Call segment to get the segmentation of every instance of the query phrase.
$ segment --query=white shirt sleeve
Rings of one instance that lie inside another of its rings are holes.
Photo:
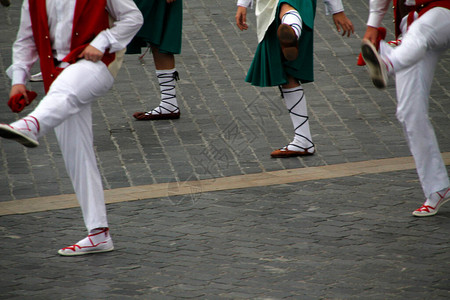
[[[326,15],[339,13],[344,11],[344,8],[341,0],[323,0],[323,1],[325,5],[325,11]]]
[[[366,25],[377,28],[380,26],[383,19],[389,8],[391,1],[389,0],[370,0],[369,17]]]
[[[248,8],[253,6],[253,0],[238,0],[237,2],[237,6],[240,6]]]
[[[33,65],[38,59],[38,54],[34,40],[31,24],[28,1],[25,0],[22,5],[21,14],[21,19],[19,29],[16,40],[13,45],[12,50],[12,64],[6,71],[7,75],[12,79],[12,85],[19,84],[26,84],[30,76],[30,70]]]
[[[142,14],[132,0],[107,0],[107,10],[114,21],[112,27],[101,32],[97,36],[90,44],[104,53],[108,48],[111,53],[124,49],[140,29],[143,23],[143,18]]]

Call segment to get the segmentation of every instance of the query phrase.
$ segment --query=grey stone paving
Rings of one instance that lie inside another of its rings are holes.
[[[222,299],[279,299],[287,297],[294,299],[447,299],[450,294],[448,240],[450,210],[446,209],[436,217],[428,219],[415,219],[408,213],[416,207],[415,199],[420,192],[414,171],[366,176],[201,194],[194,198],[177,197],[108,205],[109,220],[114,226],[113,237],[117,250],[107,254],[68,258],[55,255],[55,249],[74,240],[84,230],[78,209],[72,209],[15,216],[1,217],[1,299],[105,299],[170,299],[193,298]]]
[[[445,206],[437,217],[426,219],[415,219],[409,215],[423,200],[415,171],[407,171],[217,192],[108,205],[109,219],[117,250],[107,254],[66,259],[56,255],[56,250],[83,237],[84,230],[79,209],[71,209],[0,217],[0,299],[177,299],[181,298],[236,299],[254,298],[271,299],[291,298],[296,299],[445,299],[450,297],[449,209]],[[395,90],[392,82],[384,92],[373,88],[364,69],[355,65],[367,13],[367,0],[345,1],[347,14],[355,24],[356,35],[348,40],[336,34],[329,16],[325,16],[322,3],[318,3],[315,37],[315,83],[304,85],[309,107],[313,137],[319,153],[311,157],[282,160],[270,159],[269,152],[289,142],[293,135],[291,122],[276,88],[254,88],[243,81],[256,47],[255,22],[251,11],[249,16],[250,30],[240,33],[234,24],[235,1],[213,0],[185,1],[184,36],[182,55],[177,56],[177,68],[181,77],[178,87],[182,116],[179,121],[135,122],[131,114],[138,110],[148,110],[159,103],[153,63],[149,54],[141,61],[129,55],[112,91],[93,105],[95,144],[105,189],[166,182],[193,180],[410,155],[400,127],[395,118]],[[37,149],[30,150],[8,141],[0,140],[0,201],[73,193],[54,135],[49,134]],[[449,56],[447,52],[438,66],[432,92],[430,114],[443,153],[450,151]],[[11,122],[15,117],[6,105],[10,84],[4,71],[11,63],[10,49],[19,23],[19,1],[14,1],[8,9],[0,7],[0,90],[5,104],[0,106],[0,122]],[[43,95],[41,84],[31,83],[31,88]],[[392,25],[387,17],[385,24],[390,31]]]

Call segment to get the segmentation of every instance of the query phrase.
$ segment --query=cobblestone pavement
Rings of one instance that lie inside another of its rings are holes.
[[[79,208],[0,216],[0,299],[171,299],[194,298],[221,299],[406,299],[450,299],[450,208],[444,206],[436,217],[423,219],[413,218],[410,213],[421,204],[423,196],[413,169],[258,187],[208,192],[197,190],[190,194],[111,204],[107,206],[116,251],[97,255],[67,258],[57,256],[56,250],[83,237],[84,229]],[[319,0],[315,27],[315,83],[304,85],[311,119],[311,128],[318,153],[308,158],[270,159],[269,152],[290,142],[293,136],[292,125],[277,88],[255,88],[243,81],[256,47],[255,20],[250,10],[248,31],[240,32],[234,24],[235,0],[186,0],[184,4],[184,36],[182,54],[176,57],[181,80],[177,82],[182,117],[176,121],[138,122],[133,120],[132,113],[139,110],[148,110],[160,103],[151,54],[139,60],[137,55],[128,56],[112,90],[93,105],[95,145],[105,190],[172,182],[182,182],[283,170],[315,167],[409,156],[403,133],[395,117],[395,89],[392,82],[382,91],[373,88],[364,68],[355,66],[368,9],[365,0],[344,1],[346,12],[355,25],[356,33],[352,38],[339,37]],[[25,199],[74,193],[54,136],[50,134],[40,141],[41,146],[31,150],[9,141],[0,140],[0,202],[11,203]],[[450,152],[450,112],[449,89],[450,57],[447,52],[437,67],[430,103],[430,116],[443,152]],[[11,48],[19,21],[20,3],[15,0],[9,8],[0,7],[0,92],[5,104],[10,86],[5,71],[11,61]],[[0,122],[10,122],[16,118],[5,105],[0,105]],[[31,82],[30,87],[43,95],[41,84]],[[392,38],[392,25],[387,17],[388,38]]]

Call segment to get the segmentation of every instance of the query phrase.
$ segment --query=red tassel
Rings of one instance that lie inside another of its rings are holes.
[[[33,91],[28,91],[29,90],[26,91],[29,103],[27,104],[26,104],[24,95],[22,94],[17,94],[11,97],[8,102],[8,106],[10,107],[13,112],[18,113],[20,112],[28,105],[37,97],[37,93]]]

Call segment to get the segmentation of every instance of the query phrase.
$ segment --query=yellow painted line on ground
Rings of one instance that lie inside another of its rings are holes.
[[[106,203],[115,203],[190,194],[265,186],[344,177],[415,169],[415,165],[412,157],[392,158],[313,167],[274,171],[255,174],[242,175],[195,181],[164,183],[106,190],[105,195]],[[0,215],[22,214],[78,207],[78,203],[74,194],[52,196],[0,202]],[[450,152],[446,152],[442,154],[446,165],[450,165]]]

